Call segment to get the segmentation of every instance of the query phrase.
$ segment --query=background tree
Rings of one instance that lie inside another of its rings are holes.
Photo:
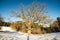
[[[51,31],[54,32],[60,32],[60,17],[57,17],[56,21],[54,21],[51,25]]]
[[[0,14],[0,26],[10,26],[11,23],[7,22],[4,21],[4,17]]]
[[[0,15],[0,26],[3,25],[3,18],[1,14]]]
[[[60,28],[60,17],[57,17],[57,21]]]
[[[1,27],[3,24],[3,18],[1,14],[0,15],[0,29],[1,31]]]

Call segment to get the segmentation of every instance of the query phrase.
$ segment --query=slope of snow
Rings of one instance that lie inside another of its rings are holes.
[[[4,31],[6,32],[0,32],[0,40],[27,40],[27,38],[28,36],[24,33],[12,32]],[[58,33],[52,33],[41,35],[33,35],[33,34],[29,36],[29,40],[60,40],[60,32]]]

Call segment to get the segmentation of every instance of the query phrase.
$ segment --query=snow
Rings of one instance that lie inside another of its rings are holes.
[[[27,33],[18,32],[11,30],[10,27],[4,27],[3,25],[2,30],[1,32],[0,30],[0,40],[27,40],[28,36],[28,35],[25,34]],[[60,32],[56,33],[49,33],[41,35],[37,35],[33,34],[29,35],[29,40],[60,40]]]
[[[1,26],[1,30],[4,31],[11,31],[12,32],[16,30],[11,30],[11,28],[7,26]]]
[[[13,32],[5,31],[1,31],[0,34],[0,40],[27,40],[27,38],[28,36],[24,33],[19,32],[21,33],[18,32]],[[32,35],[34,34],[29,35],[29,40],[60,40],[60,32],[56,33],[49,33],[41,35]]]

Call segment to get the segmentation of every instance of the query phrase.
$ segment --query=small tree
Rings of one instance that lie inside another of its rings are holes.
[[[0,22],[3,22],[3,18],[1,14],[0,15]]]
[[[60,17],[57,17],[57,21],[60,28]]]

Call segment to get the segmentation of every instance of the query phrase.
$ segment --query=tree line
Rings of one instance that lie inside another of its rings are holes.
[[[0,26],[10,26],[11,23],[7,22],[4,21],[4,19],[0,13]]]

